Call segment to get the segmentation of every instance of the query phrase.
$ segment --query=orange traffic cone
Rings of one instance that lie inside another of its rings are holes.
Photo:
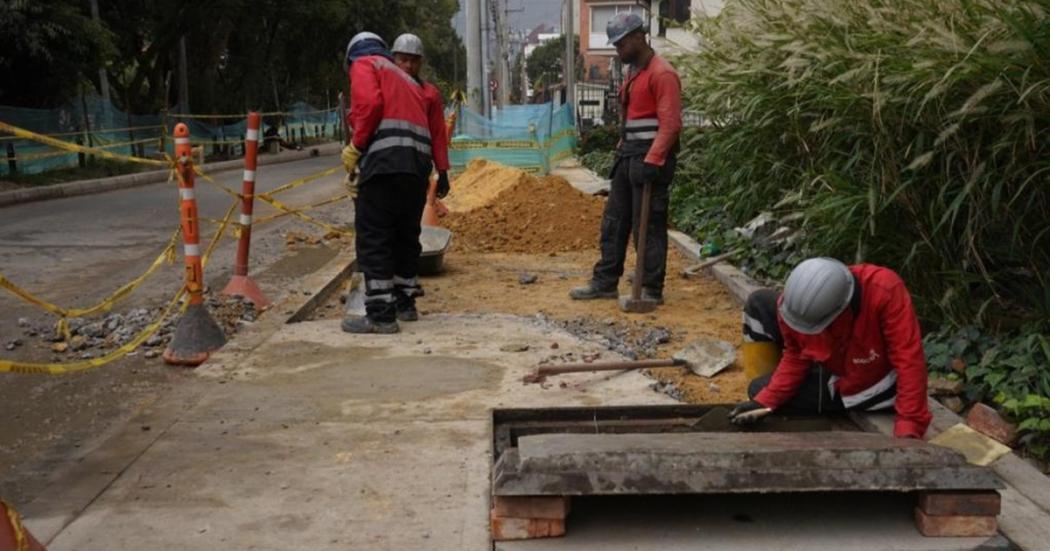
[[[448,211],[436,196],[437,183],[436,179],[431,179],[427,195],[427,199],[422,216],[421,224],[425,226],[439,226],[439,217],[444,216]],[[442,210],[445,212],[440,212]]]
[[[18,514],[8,505],[0,500],[0,551],[46,551],[43,545],[38,542],[24,527]]]

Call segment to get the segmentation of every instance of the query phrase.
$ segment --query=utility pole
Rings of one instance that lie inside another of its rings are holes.
[[[98,71],[99,73],[100,88],[103,104],[103,128],[113,128],[111,117],[111,100],[107,74],[104,67],[100,67]],[[92,19],[95,23],[101,23],[99,9],[97,0],[89,0]]]
[[[481,8],[480,12],[481,26],[481,46],[482,78],[482,113],[487,119],[492,116],[491,104],[492,92],[490,85],[491,79],[491,64],[489,43],[491,38],[489,33],[491,29],[488,6],[489,0],[481,0]]]
[[[188,79],[186,41],[185,34],[180,38],[179,45],[179,61],[178,65],[179,75],[179,110],[181,114],[189,114],[189,102]]]
[[[477,112],[481,112],[483,107],[483,95],[487,89],[487,82],[483,83],[481,52],[481,0],[465,0],[466,57],[467,77],[467,101],[469,108]]]
[[[575,61],[576,55],[574,33],[574,0],[565,0],[565,24],[563,34],[565,41],[565,61],[564,65],[565,73],[566,95],[566,103],[571,104],[575,116]]]

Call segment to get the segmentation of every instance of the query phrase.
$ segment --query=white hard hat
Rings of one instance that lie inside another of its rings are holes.
[[[855,282],[852,274],[846,265],[835,259],[822,257],[805,260],[793,269],[787,280],[779,311],[786,324],[794,330],[804,334],[818,334],[828,327],[850,304],[854,292]]]
[[[392,52],[420,56],[424,55],[423,43],[419,37],[413,34],[406,33],[397,37],[393,45]]]
[[[365,31],[367,32],[360,32],[353,36],[347,46],[343,61],[343,69],[344,71],[348,70],[353,60],[351,57],[351,49],[357,44],[365,40],[375,40],[382,44],[385,49],[386,43],[381,37],[374,33]]]

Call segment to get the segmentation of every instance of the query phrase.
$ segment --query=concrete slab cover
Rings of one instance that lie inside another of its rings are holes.
[[[545,434],[519,437],[518,448],[505,451],[495,468],[494,491],[496,495],[568,495],[790,492],[880,490],[905,491],[925,489],[971,489],[998,488],[1002,485],[990,470],[969,465],[961,454],[916,440],[898,439],[876,434],[836,431],[816,433],[599,434],[595,435]]]

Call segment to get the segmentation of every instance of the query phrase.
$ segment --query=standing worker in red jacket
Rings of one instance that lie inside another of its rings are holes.
[[[365,317],[347,317],[342,324],[343,330],[352,333],[395,333],[399,331],[398,318],[408,320],[417,318],[415,300],[424,293],[417,278],[420,251],[420,219],[426,198],[427,179],[431,171],[431,135],[422,85],[394,64],[384,41],[375,34],[364,32],[354,36],[347,48],[351,97],[347,124],[352,130],[352,142],[343,149],[342,160],[349,175],[359,168],[358,193],[355,203],[355,242],[358,264],[365,277]]]
[[[395,39],[392,49],[395,63],[422,85],[430,131],[432,138],[432,154],[434,165],[438,175],[436,194],[438,198],[445,198],[451,189],[447,173],[450,167],[448,152],[449,137],[444,117],[444,106],[441,93],[435,85],[422,79],[420,75],[424,59],[423,43],[417,35],[405,33]]]
[[[611,176],[611,189],[605,208],[601,228],[601,256],[587,285],[571,290],[570,297],[577,300],[618,298],[618,282],[623,273],[627,246],[632,230],[637,238],[642,191],[646,183],[652,183],[651,212],[647,233],[644,263],[643,297],[662,304],[668,240],[667,231],[669,189],[675,172],[679,133],[681,129],[681,87],[679,78],[674,68],[654,51],[645,39],[646,23],[635,13],[622,13],[615,16],[606,27],[609,42],[615,45],[620,59],[631,66],[620,92],[622,112],[621,138]]]
[[[748,391],[750,400],[739,405],[729,414],[734,423],[750,425],[782,407],[816,413],[850,410],[867,411],[895,408],[897,414],[894,433],[897,437],[922,438],[931,420],[927,402],[927,371],[920,328],[908,291],[900,277],[890,269],[870,264],[848,266],[831,258],[813,258],[800,263],[789,276],[782,296],[771,290],[758,290],[748,298],[744,311],[744,347],[770,347],[783,353],[773,373],[753,380]]]

